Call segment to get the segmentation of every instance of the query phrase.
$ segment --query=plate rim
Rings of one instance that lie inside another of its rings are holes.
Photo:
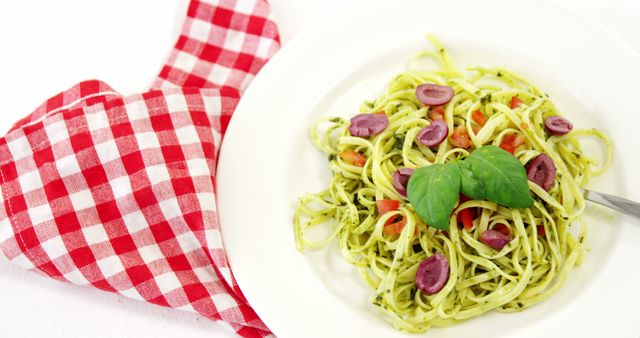
[[[280,59],[284,57],[285,53],[289,54],[294,53],[298,45],[307,40],[309,35],[324,29],[323,27],[335,21],[331,20],[326,20],[317,23],[309,27],[295,37],[277,53],[274,57],[257,76],[249,87],[239,104],[229,125],[225,139],[228,140],[230,136],[241,133],[235,130],[239,128],[236,124],[238,113],[243,114],[250,114],[246,107],[257,89],[252,83],[262,83],[263,78],[271,75],[273,72],[272,68],[279,67]],[[223,210],[224,202],[221,202],[225,195],[231,188],[226,185],[225,179],[231,175],[232,170],[227,168],[230,166],[228,158],[233,158],[228,154],[234,150],[229,150],[229,142],[223,142],[221,147],[218,180],[218,197],[219,210]],[[633,54],[636,64],[640,64],[640,58],[638,53],[616,36],[609,31],[589,20],[573,15],[585,24],[603,32],[609,37],[616,41],[613,43],[626,50],[624,52]],[[263,304],[254,303],[253,305],[258,313],[264,320],[267,325],[277,328],[276,331],[288,331],[285,329],[281,329],[281,323],[270,314],[267,314]],[[251,284],[242,278],[237,278],[238,283],[242,289],[247,299],[251,300],[254,296],[252,291],[247,291],[244,287]],[[237,256],[227,251],[229,258],[230,265],[233,270]],[[229,219],[225,211],[219,211],[220,217],[220,224],[225,224],[224,219]],[[226,249],[228,232],[223,225],[221,229]],[[361,10],[360,6],[339,17],[343,18]],[[407,1],[402,4],[411,3],[417,3],[417,1]],[[237,273],[234,269],[236,276],[243,275]],[[544,7],[549,7],[547,3]]]

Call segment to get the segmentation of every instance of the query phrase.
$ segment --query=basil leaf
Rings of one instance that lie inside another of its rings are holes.
[[[449,229],[449,221],[453,210],[458,203],[460,184],[460,173],[456,163],[452,162],[445,164],[436,164],[418,169],[412,174],[408,183],[407,192],[408,198],[415,211],[425,223],[438,229],[443,230]]]
[[[533,200],[530,194],[527,182],[528,180],[524,167],[512,154],[496,146],[484,146],[477,149],[463,161],[468,163],[474,176],[481,182],[484,189],[485,198],[507,207],[520,208],[525,208],[529,207],[533,204]]]
[[[468,197],[477,200],[481,200],[485,198],[485,192],[483,184],[474,173],[471,168],[470,162],[462,161],[457,162],[460,173],[461,179],[461,192]]]

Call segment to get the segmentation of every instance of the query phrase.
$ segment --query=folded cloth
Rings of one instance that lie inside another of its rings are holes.
[[[19,121],[0,142],[0,249],[14,264],[55,279],[79,285],[89,285],[135,299],[192,312],[227,322],[243,337],[264,337],[272,335],[244,298],[230,271],[221,238],[216,210],[215,189],[215,172],[218,148],[230,118],[241,94],[253,77],[279,47],[278,29],[269,16],[269,5],[263,0],[192,0],[180,37],[154,85],[154,90],[124,97],[99,80],[85,81],[48,100],[32,114]]]

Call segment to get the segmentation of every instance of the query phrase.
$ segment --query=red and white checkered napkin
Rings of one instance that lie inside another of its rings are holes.
[[[94,80],[83,82],[49,100],[29,116],[18,122],[0,142],[0,246],[7,257],[15,264],[56,279],[79,285],[89,285],[136,299],[193,312],[230,323],[241,337],[264,337],[271,334],[243,297],[229,269],[219,230],[215,196],[215,169],[219,145],[240,94],[267,60],[279,47],[278,29],[269,16],[269,5],[263,0],[192,0],[180,39],[150,92],[123,97],[101,81]]]

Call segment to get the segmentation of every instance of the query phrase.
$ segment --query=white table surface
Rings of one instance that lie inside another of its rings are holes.
[[[17,119],[29,113],[45,99],[82,80],[93,78],[104,80],[121,93],[126,94],[144,91],[151,83],[178,36],[188,0],[108,0],[26,0],[20,1],[0,0],[0,132],[4,133]],[[93,289],[65,284],[23,271],[11,265],[4,256],[0,255],[0,337],[48,337],[52,338],[91,337],[191,337],[235,337],[234,332],[226,325],[191,314],[147,304]],[[604,26],[640,53],[640,2],[633,0],[565,0],[558,3]],[[300,31],[314,22],[325,19],[365,0],[270,0],[285,45]],[[602,62],[615,62],[615,55],[610,59]]]

